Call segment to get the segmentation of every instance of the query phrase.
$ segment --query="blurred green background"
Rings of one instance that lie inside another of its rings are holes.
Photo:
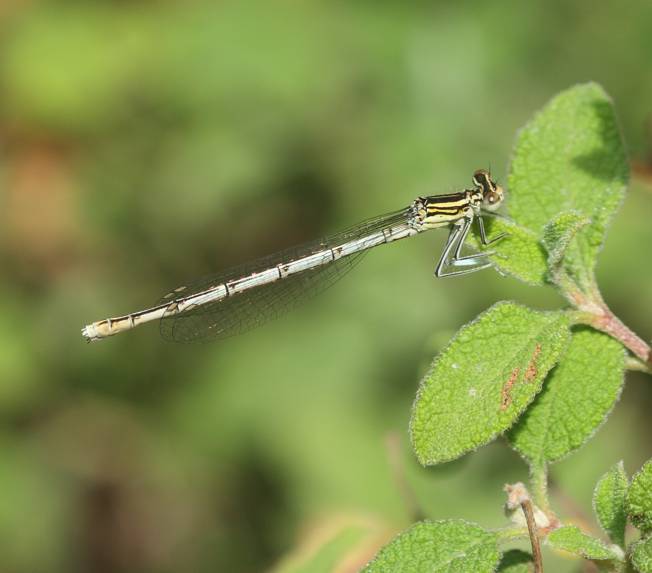
[[[501,440],[460,461],[426,470],[415,464],[407,438],[410,407],[421,375],[454,331],[497,300],[513,299],[544,309],[563,304],[551,289],[531,288],[488,271],[450,281],[432,277],[445,233],[429,234],[374,251],[352,275],[293,313],[252,333],[210,345],[189,346],[164,344],[153,325],[94,345],[85,345],[78,331],[87,322],[140,309],[187,280],[335,231],[370,216],[403,207],[417,195],[447,192],[470,184],[472,170],[487,166],[504,183],[514,134],[554,93],[580,81],[597,80],[612,94],[637,174],[600,259],[599,276],[606,300],[625,322],[647,339],[652,332],[652,190],[647,165],[652,155],[648,127],[652,105],[652,6],[648,0],[627,3],[559,2],[247,1],[66,1],[4,0],[0,5],[0,234],[0,572],[138,572],[291,570],[287,556],[300,559],[325,539],[352,549],[340,571],[355,571],[383,541],[410,522],[409,509],[392,474],[401,467],[430,518],[466,518],[490,527],[502,525],[503,483],[527,479],[527,468]],[[594,481],[620,458],[631,474],[652,454],[652,384],[643,375],[631,374],[615,413],[585,448],[553,468],[555,508],[586,523]],[[547,555],[558,571],[577,570],[578,563]],[[338,559],[326,554],[321,571],[333,570]],[[400,444],[390,464],[388,435]]]

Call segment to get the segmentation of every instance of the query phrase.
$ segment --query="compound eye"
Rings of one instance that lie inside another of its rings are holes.
[[[492,205],[496,205],[502,202],[503,196],[501,192],[493,192],[489,194],[488,193],[487,199],[488,203]]]
[[[485,186],[487,179],[486,172],[483,170],[479,170],[473,173],[473,181],[476,186],[483,187]]]

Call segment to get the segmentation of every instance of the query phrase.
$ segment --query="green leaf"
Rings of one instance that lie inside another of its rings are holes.
[[[519,134],[514,151],[508,183],[508,201],[510,217],[540,237],[546,224],[562,212],[574,210],[591,222],[577,232],[577,250],[571,257],[576,275],[586,281],[592,277],[597,252],[601,248],[607,228],[623,197],[629,174],[628,164],[611,100],[600,86],[590,83],[571,88],[557,95],[531,120]],[[495,250],[499,252],[503,249],[498,242]]]
[[[539,391],[547,373],[557,362],[569,339],[568,321],[565,313],[536,311],[510,302],[503,302],[495,305],[459,331],[446,349],[436,358],[430,371],[421,383],[413,409],[410,427],[413,446],[419,460],[424,466],[453,459],[487,442],[510,427]]]
[[[565,526],[556,530],[549,534],[546,540],[547,544],[555,549],[566,551],[585,558],[595,560],[616,560],[620,561],[624,558],[622,553],[607,545],[598,539],[583,533],[577,526]]]
[[[542,243],[548,254],[549,277],[552,282],[556,282],[559,272],[563,266],[564,260],[571,243],[581,229],[590,223],[589,219],[575,211],[562,212],[554,218],[544,227]]]
[[[569,346],[557,367],[548,378],[541,393],[512,430],[508,437],[516,449],[533,465],[556,461],[583,445],[595,432],[604,421],[619,396],[624,378],[624,351],[620,343],[602,333],[589,329],[584,329],[573,333]]]
[[[498,573],[531,573],[533,569],[532,570],[533,563],[531,554],[521,550],[513,549],[506,552],[503,556],[497,569]]]
[[[648,537],[633,544],[631,548],[631,561],[636,570],[642,573],[652,573],[652,537]]]
[[[547,272],[546,254],[539,241],[538,235],[532,231],[510,220],[496,217],[487,217],[485,225],[489,240],[505,232],[506,236],[496,243],[488,246],[483,246],[476,229],[470,243],[480,251],[496,252],[492,257],[493,263],[500,272],[512,276],[526,283],[536,286],[545,285]],[[501,245],[499,249],[495,249],[497,245]]]
[[[626,507],[628,515],[634,525],[646,533],[652,531],[652,460],[649,460],[633,478],[627,494]]]
[[[497,537],[495,533],[489,532],[475,524],[459,520],[447,520],[435,522],[426,521],[418,523],[399,535],[379,552],[372,562],[363,569],[363,573],[432,573],[443,571],[450,573],[490,573],[494,571],[500,556],[497,546]]]
[[[615,465],[605,474],[599,480],[594,491],[593,500],[594,511],[602,528],[608,535],[612,542],[624,548],[625,536],[625,530],[627,518],[625,508],[625,502],[628,486],[628,480],[622,461]]]

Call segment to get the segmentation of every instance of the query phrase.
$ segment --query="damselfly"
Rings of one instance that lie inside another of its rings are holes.
[[[471,255],[462,255],[462,248],[475,219],[478,223],[481,242],[486,246],[500,239],[502,234],[488,241],[483,220],[483,211],[495,211],[503,200],[503,189],[492,180],[488,171],[478,169],[473,176],[473,188],[450,194],[419,197],[407,208],[368,220],[335,235],[279,253],[175,289],[167,294],[153,307],[137,312],[92,323],[82,329],[82,335],[90,342],[123,332],[150,321],[160,320],[160,332],[165,339],[182,342],[191,342],[222,338],[243,332],[274,318],[307,296],[320,292],[340,278],[372,247],[406,238],[427,230],[446,226],[450,227],[449,236],[435,270],[436,277],[461,275],[491,267],[489,252],[478,252]]]

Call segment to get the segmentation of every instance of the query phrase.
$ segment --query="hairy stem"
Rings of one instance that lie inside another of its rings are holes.
[[[549,503],[547,491],[547,469],[544,463],[540,465],[531,465],[530,486],[535,504],[547,515],[552,515],[552,511]]]
[[[589,295],[577,288],[568,288],[568,285],[564,285],[564,293],[566,297],[579,311],[576,315],[576,322],[586,324],[609,335],[618,340],[633,354],[649,367],[652,367],[652,354],[650,345],[624,324],[607,306],[597,288],[591,289]]]
[[[595,328],[604,332],[612,336],[618,340],[636,356],[646,363],[651,365],[650,346],[630,329],[605,306],[605,313],[601,316],[597,316],[592,320],[591,325]]]

